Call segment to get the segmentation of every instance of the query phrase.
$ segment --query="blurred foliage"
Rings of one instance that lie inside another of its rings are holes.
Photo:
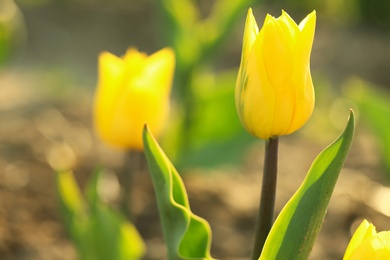
[[[235,82],[237,75],[237,70],[228,70],[217,74],[213,73],[202,72],[194,83],[194,96],[197,101],[193,108],[193,119],[189,132],[189,136],[192,145],[192,149],[182,156],[179,162],[181,168],[182,166],[190,167],[197,166],[210,167],[216,164],[228,163],[233,164],[239,163],[243,155],[244,148],[256,140],[245,131],[240,122],[236,111],[234,95],[235,95]]]
[[[17,48],[21,46],[26,37],[25,32],[26,34],[23,16],[18,7],[13,0],[1,0],[0,3],[0,65],[6,61]]]
[[[91,259],[102,260],[111,259],[115,260],[136,259],[140,259],[144,253],[145,249],[144,243],[137,230],[131,223],[127,222],[123,216],[102,202],[99,195],[98,186],[100,177],[102,172],[98,171],[90,181],[86,189],[86,200],[84,200],[73,176],[72,172],[67,171],[57,173],[57,189],[64,220],[68,231],[78,251],[79,257],[86,260]]]
[[[241,142],[229,143],[236,146],[228,147],[226,140],[241,140],[242,131],[239,126],[234,105],[234,86],[236,79],[236,72],[221,73],[220,77],[212,67],[213,59],[232,32],[231,28],[254,1],[247,0],[239,1],[229,1],[219,0],[210,2],[189,0],[160,0],[159,4],[161,13],[166,22],[164,32],[168,32],[167,39],[175,50],[177,58],[177,68],[175,78],[175,109],[180,111],[173,120],[177,126],[171,130],[176,134],[168,133],[169,141],[175,143],[175,146],[165,145],[169,142],[165,140],[163,146],[179,165],[193,165],[210,166],[222,162],[221,157],[212,156],[204,151],[213,151],[213,155],[218,154],[223,150],[235,151],[240,150],[238,146],[242,147]],[[216,78],[217,80],[207,80],[207,78]]]
[[[367,126],[373,130],[375,137],[380,148],[383,162],[387,170],[388,179],[390,180],[390,92],[373,84],[358,78],[352,78],[346,82],[344,87],[346,96],[355,102],[356,102],[362,121],[367,124]]]

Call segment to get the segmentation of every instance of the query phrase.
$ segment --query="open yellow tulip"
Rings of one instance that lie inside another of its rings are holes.
[[[364,260],[368,259],[373,260],[381,260],[390,259],[390,231],[384,231],[377,233],[374,225],[370,223],[366,220],[364,220],[357,229],[351,239],[344,256],[343,260]]]
[[[123,58],[118,57],[108,52],[103,52],[99,57],[99,80],[95,96],[94,109],[94,115],[95,127],[102,140],[111,145],[121,148],[139,150],[143,150],[142,135],[143,126],[147,123],[152,133],[157,136],[161,133],[167,119],[169,107],[169,99],[173,77],[175,64],[175,58],[173,50],[169,48],[165,48],[149,56],[131,47],[126,53]]]
[[[263,27],[259,30],[251,9],[249,9],[245,26],[241,62],[236,85],[236,105],[241,122],[248,132],[260,138],[265,139],[292,133],[302,127],[310,117],[314,108],[314,90],[310,70],[310,55],[315,31],[316,15],[315,11],[311,12],[298,26],[287,13],[283,11],[281,16],[277,18],[267,14]]]

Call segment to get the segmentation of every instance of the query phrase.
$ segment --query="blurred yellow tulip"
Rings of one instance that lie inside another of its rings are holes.
[[[311,116],[315,103],[314,90],[310,70],[310,55],[315,31],[316,15],[315,11],[311,12],[298,26],[286,12],[282,11],[282,16],[275,18],[268,14],[260,31],[251,10],[249,8],[244,31],[243,44],[240,68],[236,84],[236,105],[240,119],[246,130],[255,136],[264,139],[289,134],[301,128]]]
[[[381,260],[390,259],[390,231],[384,231],[377,233],[374,225],[370,223],[366,220],[364,220],[357,229],[354,234],[348,246],[344,256],[343,260]]]
[[[94,109],[94,115],[95,127],[100,138],[107,143],[113,146],[126,149],[139,150],[143,150],[142,135],[143,126],[147,123],[152,133],[156,136],[160,135],[166,122],[169,109],[169,99],[172,83],[175,64],[175,56],[173,50],[169,48],[165,48],[149,56],[131,47],[126,53],[123,58],[118,57],[110,53],[106,52],[101,53],[99,57],[99,77],[98,84],[95,96]]]

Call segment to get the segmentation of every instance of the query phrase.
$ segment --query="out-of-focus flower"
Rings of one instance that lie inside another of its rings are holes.
[[[118,57],[108,52],[103,52],[99,57],[99,79],[95,97],[94,108],[94,115],[95,127],[102,140],[111,145],[121,148],[137,150],[143,150],[142,135],[143,126],[147,123],[152,133],[156,136],[160,135],[167,119],[169,108],[169,99],[173,78],[175,63],[175,56],[173,51],[169,48],[165,48],[149,56],[131,47],[126,53],[123,58]]]
[[[311,12],[298,26],[286,12],[282,11],[282,15],[278,19],[267,14],[263,27],[259,30],[251,9],[249,9],[245,26],[241,62],[236,85],[236,105],[240,119],[246,130],[255,136],[264,139],[289,134],[301,128],[311,116],[314,106],[314,90],[310,70],[310,55],[315,31],[316,15],[315,11]]]
[[[343,260],[364,260],[368,259],[373,260],[379,260],[390,259],[390,231],[384,231],[377,233],[374,225],[370,223],[366,220],[364,220],[357,229],[354,234],[348,246],[344,256]]]

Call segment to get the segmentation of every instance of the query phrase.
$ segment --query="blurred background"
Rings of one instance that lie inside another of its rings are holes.
[[[247,259],[250,253],[260,192],[263,154],[263,144],[244,132],[236,115],[234,101],[234,86],[240,60],[243,31],[247,8],[252,7],[260,27],[267,12],[277,17],[285,9],[298,24],[314,8],[317,12],[317,28],[312,52],[311,65],[317,103],[313,116],[305,127],[293,135],[281,138],[279,153],[279,175],[276,207],[278,212],[299,186],[316,155],[339,135],[345,126],[350,107],[354,109],[358,117],[355,140],[334,192],[322,230],[311,255],[311,259],[341,259],[353,231],[364,217],[373,222],[379,230],[390,230],[390,191],[389,187],[390,163],[390,2],[383,0],[283,1],[239,1],[233,4],[226,0],[212,1],[126,0],[0,0],[0,259],[77,259],[77,253],[63,224],[56,192],[54,169],[71,167],[79,184],[83,189],[97,165],[106,168],[100,195],[115,208],[121,196],[116,175],[123,165],[124,153],[106,146],[96,137],[91,116],[91,107],[97,79],[97,58],[100,52],[108,51],[121,56],[130,45],[150,54],[166,46],[173,46],[177,54],[177,69],[172,98],[171,117],[161,144],[182,175],[187,187],[192,210],[209,221],[213,232],[212,255],[218,259]],[[165,250],[151,181],[146,166],[136,176],[133,201],[134,222],[149,249],[144,259],[165,259]]]

